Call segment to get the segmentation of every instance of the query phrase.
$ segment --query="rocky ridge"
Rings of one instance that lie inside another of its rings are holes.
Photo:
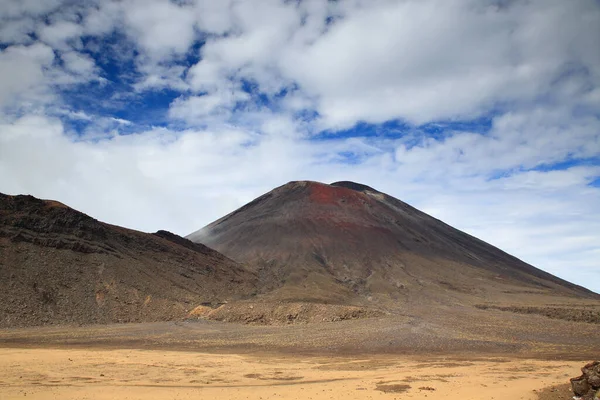
[[[149,234],[102,223],[59,202],[37,199],[31,196],[11,196],[0,194],[0,327],[8,327],[50,324],[77,324],[156,321],[184,318],[190,310],[199,304],[221,304],[227,301],[249,296],[255,292],[256,276],[241,265],[213,250],[165,231]]]

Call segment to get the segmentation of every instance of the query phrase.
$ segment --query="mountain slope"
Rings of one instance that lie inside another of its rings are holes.
[[[191,241],[203,243],[238,261],[246,263],[258,274],[262,298],[268,300],[301,301],[353,304],[405,305],[431,302],[452,303],[508,300],[517,298],[524,302],[545,301],[556,296],[596,298],[594,293],[538,269],[482,241],[456,229],[394,198],[367,186],[351,182],[337,182],[331,185],[307,181],[298,181],[281,186],[188,236]]]
[[[6,327],[72,323],[77,324],[168,320],[185,316],[189,310],[202,303],[218,304],[252,294],[256,283],[256,276],[218,252],[165,231],[149,234],[103,223],[57,202],[37,199],[31,196],[11,196],[0,194],[0,327]]]

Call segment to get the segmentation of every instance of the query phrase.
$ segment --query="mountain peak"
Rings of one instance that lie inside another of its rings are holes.
[[[350,181],[339,181],[330,184],[331,186],[344,187],[353,190],[361,192],[366,192],[368,191],[372,192],[379,193],[378,191],[369,186],[363,184]]]
[[[187,236],[191,240],[205,244],[233,259],[247,264],[260,275],[262,290],[271,300],[288,301],[336,302],[346,304],[359,304],[365,301],[418,301],[459,301],[463,298],[479,301],[492,297],[509,299],[515,293],[590,295],[585,290],[538,269],[482,241],[452,227],[399,200],[363,184],[347,181],[326,184],[312,181],[294,181],[274,189],[226,216]]]
[[[308,180],[300,180],[296,181],[291,181],[280,187],[281,188],[291,189],[295,188],[306,187],[337,187],[349,189],[360,192],[366,192],[368,191],[378,193],[380,192],[369,186],[359,183],[351,181],[339,181],[328,184],[316,181]]]
[[[260,197],[259,199],[264,199],[274,193],[290,197],[289,200],[293,197],[298,197],[297,195],[293,196],[292,193],[303,193],[308,194],[308,201],[323,204],[334,204],[338,203],[342,204],[353,205],[364,204],[370,201],[364,194],[380,194],[380,192],[366,185],[349,181],[341,181],[330,184],[323,183],[315,181],[303,180],[305,181],[292,181]]]

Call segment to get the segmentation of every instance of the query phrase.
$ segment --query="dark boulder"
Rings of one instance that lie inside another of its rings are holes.
[[[594,400],[599,398],[600,392],[600,361],[596,361],[585,365],[581,370],[583,375],[570,379],[574,395],[582,398],[582,400]]]

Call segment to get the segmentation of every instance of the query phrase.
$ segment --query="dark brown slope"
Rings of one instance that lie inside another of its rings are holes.
[[[168,320],[185,316],[189,310],[202,303],[216,304],[248,295],[254,290],[256,275],[214,250],[165,231],[149,234],[103,223],[57,202],[37,199],[31,196],[11,196],[0,194],[0,327],[7,327],[73,323],[77,324]]]
[[[351,182],[338,182],[330,185],[300,180],[281,186],[189,236],[192,241],[205,243],[230,257],[253,267],[258,274],[263,298],[270,300],[328,302],[333,303],[395,305],[439,303],[471,303],[519,300],[526,303],[549,301],[557,296],[594,298],[596,294],[540,270],[478,239],[456,229],[394,198],[364,185]]]

